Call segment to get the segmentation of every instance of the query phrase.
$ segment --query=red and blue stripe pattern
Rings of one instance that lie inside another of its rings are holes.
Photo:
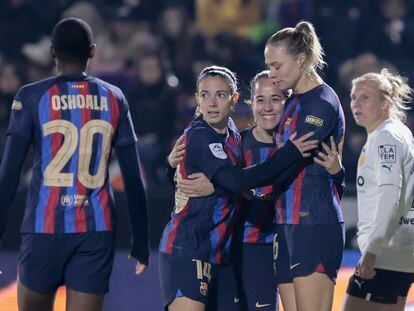
[[[292,184],[283,194],[277,196],[276,201],[276,223],[281,224],[285,223],[292,224],[298,224],[302,200],[302,190],[305,172],[302,168]],[[282,117],[281,124],[280,122],[277,138],[282,140],[282,143],[286,142],[289,138],[296,130],[299,114],[301,107],[300,101],[296,98],[293,98],[288,104]]]
[[[107,176],[107,167],[105,167],[105,182],[103,186],[95,189],[88,189],[78,180],[79,140],[75,151],[68,162],[62,170],[62,173],[72,173],[74,177],[73,187],[45,186],[42,181],[39,191],[34,215],[35,233],[76,233],[92,231],[111,231],[113,227],[113,200]],[[112,134],[116,133],[120,117],[120,103],[111,90],[97,82],[82,81],[72,82],[62,81],[52,85],[42,97],[38,105],[39,125],[41,132],[41,165],[36,168],[42,177],[45,170],[62,146],[63,140],[63,135],[59,133],[53,133],[49,135],[43,135],[43,125],[54,120],[65,120],[70,122],[77,128],[80,139],[80,129],[92,119],[104,120],[112,124]],[[53,95],[70,95],[87,95],[106,96],[108,104],[108,111],[102,110],[80,109],[52,110],[51,99]],[[101,155],[102,149],[102,134],[94,134],[93,139],[93,150],[89,170],[92,175],[96,173]],[[69,198],[70,204],[62,202],[64,197]]]
[[[180,256],[187,256],[208,261],[212,263],[221,263],[228,260],[235,219],[235,196],[229,194],[206,197],[204,198],[189,198],[184,207],[177,212],[174,210],[171,214],[171,219],[165,228],[160,243],[160,251],[169,254]],[[204,158],[199,154],[190,154],[192,149],[189,145],[188,138],[191,132],[195,127],[199,132],[198,124],[202,127],[203,134],[198,138],[196,144],[200,143],[201,137],[208,137],[216,141],[222,141],[216,132],[208,125],[206,125],[204,121],[196,119],[185,132],[184,142],[187,150],[183,159],[180,164],[179,172],[183,178],[187,178],[189,174],[196,171],[200,171],[199,166],[205,164],[197,162],[199,158]],[[223,144],[224,151],[229,158],[218,161],[230,161],[232,165],[236,165],[239,160],[239,148],[238,150],[239,138],[238,133],[234,133],[230,130]],[[202,142],[208,147],[209,141]]]
[[[215,263],[220,263],[227,259],[233,234],[233,230],[235,221],[235,208],[234,195],[229,194],[224,197],[219,197],[214,207],[213,218],[213,225],[214,229],[210,232],[210,242],[211,246],[210,255],[210,262]],[[238,134],[231,131],[228,131],[224,145],[224,149],[231,162],[235,167],[239,162],[240,153],[239,150],[239,146],[240,138]]]
[[[161,238],[160,245],[160,250],[168,254],[171,254],[173,250],[173,246],[176,239],[177,233],[181,222],[183,218],[185,218],[189,209],[190,200],[188,200],[184,208],[178,214],[174,209],[171,213],[171,220],[165,228]],[[188,175],[187,169],[185,164],[187,158],[185,153],[179,165],[179,171],[183,179],[186,179]],[[186,129],[184,135],[183,144],[187,146],[188,140],[187,132],[188,134],[188,129]]]
[[[253,190],[253,197],[249,199],[243,198],[241,208],[244,221],[243,242],[246,243],[273,243],[273,224],[274,220],[273,195],[273,185],[267,185]],[[245,166],[251,166],[265,160],[271,156],[276,151],[274,144],[266,144],[258,142],[254,137],[252,133],[252,129],[249,129],[247,133],[243,136],[243,155]]]

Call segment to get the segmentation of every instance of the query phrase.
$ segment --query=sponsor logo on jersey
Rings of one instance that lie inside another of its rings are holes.
[[[22,108],[22,103],[20,101],[14,100],[12,103],[11,109],[14,110],[21,110]]]
[[[364,178],[362,176],[358,176],[357,178],[357,182],[358,186],[363,186],[364,184]]]
[[[61,196],[61,205],[64,206],[88,206],[89,204],[89,202],[87,196],[83,195],[79,195],[75,194],[76,195],[70,195],[66,194]]]
[[[205,296],[207,295],[208,291],[208,283],[204,282],[200,282],[200,293]]]
[[[408,217],[401,216],[400,218],[399,225],[414,225],[414,218],[406,218]]]
[[[307,115],[305,119],[305,123],[308,123],[314,125],[318,127],[322,127],[324,122],[324,120],[320,118],[311,115]]]
[[[211,151],[215,157],[221,159],[225,159],[227,158],[227,154],[224,151],[221,143],[213,143],[208,145]]]
[[[365,166],[366,158],[365,147],[361,152],[358,162],[358,164],[361,168],[364,164]]]
[[[379,146],[378,147],[378,155],[380,159],[380,162],[381,164],[386,163],[396,163],[396,145],[381,145]]]

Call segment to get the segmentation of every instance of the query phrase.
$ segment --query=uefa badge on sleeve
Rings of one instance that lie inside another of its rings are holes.
[[[200,293],[205,296],[208,294],[208,283],[204,282],[200,282]]]

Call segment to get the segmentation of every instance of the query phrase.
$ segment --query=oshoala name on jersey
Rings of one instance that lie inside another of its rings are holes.
[[[103,111],[108,111],[108,101],[107,97],[103,96],[91,95],[90,94],[86,95],[79,94],[77,95],[53,95],[51,99],[52,109],[55,110],[82,109],[98,110]]]

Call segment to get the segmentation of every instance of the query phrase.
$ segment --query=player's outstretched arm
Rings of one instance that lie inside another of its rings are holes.
[[[295,135],[292,135],[290,140],[280,149],[276,153],[266,160],[241,170],[233,166],[227,166],[220,170],[213,178],[213,183],[216,183],[228,191],[234,193],[241,193],[242,191],[254,188],[260,185],[269,184],[276,181],[279,176],[296,162],[310,156],[310,151],[318,147],[319,141],[317,140],[308,140],[314,133],[310,132],[296,139],[295,140]]]
[[[6,140],[5,149],[1,162],[0,169],[0,241],[4,232],[7,221],[9,211],[14,199],[17,188],[19,183],[21,171],[28,148],[30,145],[30,139],[11,134],[7,136]]]
[[[129,145],[116,148],[119,163],[125,186],[131,231],[132,233],[130,256],[138,260],[136,268],[136,274],[140,274],[148,264],[149,260],[149,245],[148,222],[147,200],[146,193],[141,175],[141,170],[139,162],[139,158],[138,149],[136,144]]]

